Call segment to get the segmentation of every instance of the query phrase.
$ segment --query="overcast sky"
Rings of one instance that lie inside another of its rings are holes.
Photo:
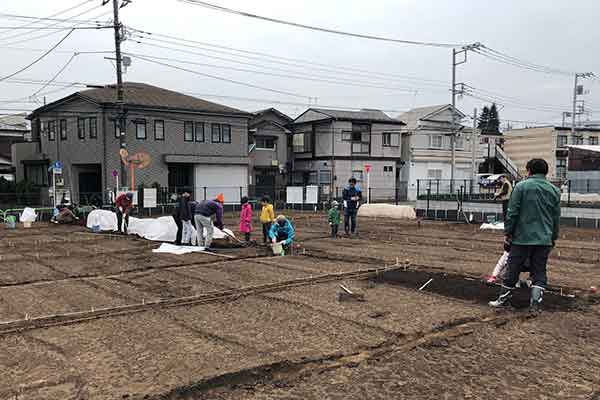
[[[251,111],[273,106],[294,117],[305,110],[309,101],[322,107],[379,108],[394,116],[411,107],[450,103],[451,49],[387,43],[318,32],[232,15],[174,0],[135,0],[122,9],[121,18],[125,25],[142,30],[215,45],[303,60],[311,64],[279,59],[280,63],[268,62],[263,56],[244,54],[250,58],[227,54],[233,51],[212,47],[221,53],[206,51],[206,45],[187,43],[197,48],[184,47],[165,37],[144,38],[132,37],[122,45],[125,52],[169,59],[159,61],[199,72],[288,93],[283,94],[206,77],[133,58],[124,80],[144,82],[174,90],[194,93],[209,100]],[[372,1],[344,0],[277,1],[273,0],[209,0],[216,4],[265,16],[334,29],[401,39],[450,43],[480,43],[520,59],[562,70],[600,73],[600,28],[600,3],[596,0],[563,1],[531,0],[480,1],[470,0],[376,0]],[[574,77],[534,72],[469,53],[468,62],[457,68],[457,82],[463,82],[507,103],[500,107],[500,118],[523,121],[561,122],[561,111],[570,111]],[[1,53],[0,76],[5,76],[28,64],[61,39],[67,31],[0,30]],[[112,30],[74,31],[51,55],[14,78],[48,80],[68,61],[72,51],[101,51],[114,49]],[[56,80],[62,82],[110,83],[115,81],[114,68],[106,54],[80,54]],[[84,0],[21,0],[3,3],[2,13],[46,17],[79,4]],[[0,101],[27,98],[41,87],[4,81],[0,85]],[[581,96],[589,110],[596,110],[590,118],[600,120],[600,80],[583,80],[585,87],[591,93]],[[481,108],[486,101],[464,97],[456,103],[465,114],[472,114],[474,107]],[[74,19],[94,18],[106,13],[101,19],[108,22],[112,10],[110,4],[90,11]],[[68,18],[100,5],[102,0],[91,1],[55,18]],[[33,109],[36,104],[0,102],[1,113],[11,113],[20,108]],[[72,93],[73,88],[57,92],[55,87],[46,87],[48,102]],[[18,26],[28,22],[0,17],[0,26]],[[290,75],[339,83],[304,80],[273,74]],[[260,73],[236,71],[229,68],[252,70]],[[334,67],[316,67],[314,62]],[[185,64],[180,61],[211,65]]]

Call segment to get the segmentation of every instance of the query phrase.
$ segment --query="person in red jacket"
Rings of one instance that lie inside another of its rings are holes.
[[[129,213],[133,206],[133,199],[134,195],[131,191],[120,195],[116,198],[115,203],[116,212],[117,218],[117,231],[120,233],[127,233],[127,229],[129,221]],[[125,217],[125,223],[123,226],[123,217]]]

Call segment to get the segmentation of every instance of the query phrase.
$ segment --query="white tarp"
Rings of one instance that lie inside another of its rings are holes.
[[[504,223],[502,222],[499,222],[495,223],[483,223],[480,228],[480,229],[499,230],[504,230]]]
[[[179,255],[188,254],[194,252],[201,252],[205,250],[203,247],[195,246],[179,246],[168,243],[162,243],[158,249],[153,249],[152,252],[155,253],[165,253]]]
[[[148,240],[168,242],[174,242],[176,237],[177,227],[171,215],[157,218],[145,218],[143,219],[131,217],[129,219],[128,234],[136,234]],[[95,226],[98,226],[100,231],[115,231],[117,226],[117,221],[116,214],[110,211],[104,210],[94,210],[87,216],[87,227],[91,229]],[[228,235],[214,226],[214,239],[224,239]],[[194,243],[196,236],[196,230],[192,231],[192,240]],[[230,230],[224,229],[229,235],[234,236]]]
[[[410,206],[404,206],[388,204],[362,204],[358,210],[358,216],[363,217],[382,217],[396,219],[407,219],[412,220],[416,219],[416,214],[414,208]]]

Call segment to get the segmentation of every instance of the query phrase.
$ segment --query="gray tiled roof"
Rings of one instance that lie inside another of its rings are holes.
[[[329,109],[317,108],[310,108],[313,110],[320,113],[324,114],[325,117],[330,117],[338,119],[351,120],[361,121],[359,120],[378,122],[383,122],[396,124],[400,121],[389,116],[382,111],[378,110],[370,110],[350,111]]]
[[[166,108],[204,112],[225,113],[238,113],[249,114],[243,111],[166,89],[143,83],[129,82],[124,82],[124,100],[126,105],[133,105],[151,107],[162,107]],[[116,85],[112,84],[101,88],[94,88],[78,92],[79,95],[98,103],[113,103],[117,101]]]
[[[449,104],[443,104],[439,105],[429,106],[415,108],[401,114],[396,118],[406,123],[406,128],[411,129],[415,129],[418,125],[418,121],[431,114],[436,112],[449,106]]]

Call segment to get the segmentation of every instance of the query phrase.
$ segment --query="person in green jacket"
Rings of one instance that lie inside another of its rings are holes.
[[[341,221],[339,209],[339,204],[337,201],[333,200],[331,204],[331,207],[328,212],[328,222],[331,228],[331,238],[333,239],[337,238],[338,228]]]
[[[547,283],[547,275],[546,270],[548,257],[558,238],[561,208],[560,204],[561,196],[560,190],[546,179],[548,171],[548,163],[542,159],[532,159],[527,164],[528,178],[516,185],[509,202],[506,220],[504,226],[505,242],[511,245],[509,254],[508,267],[502,286],[500,295],[496,300],[489,303],[491,307],[501,307],[509,304],[514,290],[524,266],[528,261],[532,280],[530,305],[533,310],[539,309]]]

